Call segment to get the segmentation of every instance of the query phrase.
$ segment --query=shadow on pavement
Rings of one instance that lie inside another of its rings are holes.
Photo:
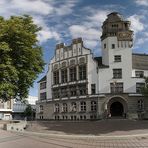
[[[139,121],[138,119],[136,122],[136,120],[114,119],[107,119],[109,120],[91,121],[50,121],[33,121],[30,123],[29,121],[29,125],[27,129],[29,131],[39,132],[50,133],[56,133],[75,134],[81,134],[100,135],[105,135],[103,134],[112,135],[118,135],[137,134],[141,134],[148,133],[148,121],[144,120]]]

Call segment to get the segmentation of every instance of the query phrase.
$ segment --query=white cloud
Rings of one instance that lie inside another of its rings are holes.
[[[91,11],[91,15],[87,16],[81,25],[73,25],[69,27],[70,35],[71,33],[72,38],[82,37],[85,43],[86,47],[91,48],[95,48],[99,43],[99,39],[101,35],[102,32],[101,27],[101,26],[103,22],[106,18],[108,13],[108,11],[104,10],[99,10],[95,11],[89,10]]]
[[[134,34],[138,33],[138,32],[143,30],[144,29],[144,25],[141,20],[143,17],[144,16],[136,15],[136,14],[131,16],[127,19],[130,21],[131,21],[131,26],[132,30],[136,33]]]
[[[38,35],[38,39],[40,42],[41,43],[42,43],[48,40],[48,39],[52,39],[52,38],[56,40],[60,40],[60,36],[56,31],[48,29],[44,29],[44,30],[39,31]]]
[[[72,0],[71,0],[69,1],[68,1],[62,4],[62,5],[55,9],[55,11],[57,14],[58,15],[66,15],[72,13],[73,9],[74,5],[75,7],[76,1]]]
[[[95,40],[85,40],[84,45],[85,43],[86,47],[89,47],[91,49],[97,46],[99,41]]]
[[[64,1],[61,3],[60,1],[48,0],[8,0],[0,0],[0,13],[2,17],[8,18],[13,15],[17,15],[28,14],[32,16],[36,24],[42,27],[42,29],[38,34],[38,38],[40,41],[40,43],[47,41],[47,40],[52,38],[56,40],[60,40],[60,34],[56,31],[55,27],[54,29],[48,26],[47,20],[43,18],[45,18],[45,17],[50,19],[50,17],[56,17],[66,15],[72,13],[73,9],[73,8],[76,4],[77,0],[74,0]]]
[[[87,28],[86,26],[80,25],[72,25],[69,29],[72,37],[74,38],[81,37],[82,37],[85,42],[85,45],[90,48],[92,48],[96,47],[96,46],[98,43],[98,39],[101,33],[100,34],[99,30],[92,28]]]
[[[135,48],[139,48],[143,45],[145,44],[146,45],[148,41],[148,32],[146,32],[142,33],[142,35],[140,37],[136,38],[135,44]]]
[[[136,0],[136,2],[135,0],[136,4],[143,6],[148,6],[148,0]]]
[[[42,30],[38,32],[38,39],[40,43],[46,42],[46,41],[50,39],[54,39],[58,41],[60,40],[60,34],[58,34],[56,30],[50,27],[48,27],[48,26],[43,18],[41,17],[34,16],[33,21],[34,19],[34,23],[40,26],[41,28],[42,26]]]
[[[53,7],[53,6],[48,3],[44,2],[44,0],[31,0],[33,1],[27,0],[22,0],[24,1],[16,0],[12,0],[11,5],[12,9],[18,10],[21,11],[28,13],[33,13],[45,15],[52,13],[54,8]]]
[[[69,28],[70,30],[70,34],[71,32],[72,37],[81,37],[93,40],[94,39],[99,38],[97,37],[101,34],[100,33],[97,29],[89,28],[85,27],[87,26],[77,25],[73,25]]]
[[[97,27],[102,25],[102,24],[105,20],[106,19],[108,14],[109,14],[109,11],[97,10],[99,11],[94,11],[94,14],[92,16],[88,16],[88,20],[92,22],[90,24],[94,25],[92,26],[97,26]]]

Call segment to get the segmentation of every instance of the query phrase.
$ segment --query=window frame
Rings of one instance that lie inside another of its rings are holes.
[[[91,84],[91,94],[96,94],[96,84]]]
[[[57,70],[53,72],[53,83],[54,85],[59,84],[59,70]]]
[[[86,80],[87,78],[87,68],[86,64],[82,64],[80,65],[79,66],[79,80]]]
[[[114,58],[114,62],[121,62],[121,55],[115,55]]]
[[[80,111],[82,112],[86,112],[86,102],[85,101],[81,101],[80,104]]]
[[[46,100],[47,99],[47,95],[46,92],[42,92],[41,94],[40,92],[40,100]]]
[[[56,103],[55,106],[55,113],[59,113],[60,111],[60,107],[59,103]]]
[[[67,81],[67,68],[63,69],[61,69],[61,83],[66,83]]]
[[[62,112],[66,113],[67,111],[68,113],[68,107],[67,103],[63,103],[62,106]]]
[[[137,82],[136,85],[136,93],[141,93],[142,88],[146,87],[145,86],[145,83],[141,82]],[[139,86],[138,87],[138,85],[139,85]]]
[[[115,44],[112,44],[111,47],[111,49],[115,49]]]
[[[69,68],[69,78],[70,82],[76,81],[77,79],[77,71],[76,66],[73,66]]]
[[[46,89],[46,81],[42,82],[40,82],[40,90],[45,89]]]
[[[138,78],[143,78],[144,76],[144,71],[140,70],[136,70],[135,73],[135,77]]]
[[[97,111],[97,102],[95,101],[91,101],[91,111]]]
[[[124,83],[122,82],[119,82],[115,83],[110,83],[110,92],[113,93],[123,93],[124,91]]]
[[[120,68],[116,69],[113,69],[113,79],[122,79],[122,69]]]

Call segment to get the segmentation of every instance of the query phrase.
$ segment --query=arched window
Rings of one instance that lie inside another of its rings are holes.
[[[55,112],[59,113],[60,111],[59,104],[57,104],[59,103],[55,104]]]
[[[97,105],[96,101],[91,101],[91,111],[96,111],[97,109]]]
[[[63,103],[63,112],[67,112],[68,110],[67,103]]]
[[[86,102],[82,101],[80,104],[80,110],[82,111],[86,111]]]

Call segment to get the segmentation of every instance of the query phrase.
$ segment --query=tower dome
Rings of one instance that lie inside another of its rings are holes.
[[[103,22],[102,28],[102,32],[101,39],[102,40],[108,37],[114,36],[118,36],[119,33],[120,35],[121,31],[123,35],[123,32],[127,34],[128,33],[130,37],[129,39],[132,40],[132,37],[133,31],[130,30],[130,21],[125,20],[121,14],[117,12],[113,12],[107,15],[107,19]]]

